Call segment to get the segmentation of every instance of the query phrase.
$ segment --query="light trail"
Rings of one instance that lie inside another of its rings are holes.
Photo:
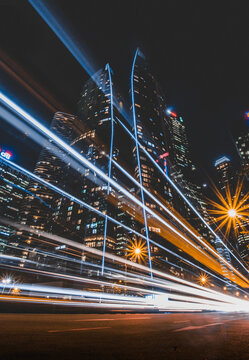
[[[201,220],[208,228],[216,238],[218,238],[223,245],[229,252],[238,262],[244,269],[249,274],[248,270],[245,266],[236,256],[227,246],[215,232],[207,223],[202,217],[199,213],[189,201],[181,191],[174,183],[170,178],[161,168],[147,151],[141,143],[137,140],[137,143],[141,149],[144,153],[156,167],[160,172],[174,188],[184,200],[196,214]],[[116,118],[121,125],[134,141],[136,141],[135,137],[123,123],[120,119]],[[222,262],[226,263],[227,266],[231,267],[231,263],[230,265],[224,258],[219,255],[220,258]]]
[[[42,3],[42,1],[29,0],[30,3],[48,25],[54,32],[61,41],[76,59],[80,64],[87,72],[91,76],[96,72],[92,65],[92,61],[89,61],[82,48],[81,47],[70,33],[68,29],[66,31],[64,26],[63,26],[56,20],[56,16],[52,14],[51,8],[50,11],[47,6]],[[213,234],[217,238],[218,238],[223,245],[248,273],[249,273],[248,269],[241,262],[209,225],[201,215],[181,191],[161,168],[151,156],[144,148],[139,142],[135,135],[136,148],[138,145],[146,155],[158,169],[167,180],[174,188],[200,219],[207,227]],[[138,54],[139,49],[137,49],[134,58],[132,68],[132,73],[134,70],[134,66],[136,58]],[[131,91],[132,95],[132,108],[134,101],[134,91]],[[221,261],[225,262],[228,267],[230,267],[230,265],[223,257]],[[133,110],[133,121],[134,125],[136,124],[136,116],[134,120],[134,116],[135,112]],[[128,118],[126,114],[122,113],[122,114],[129,123]],[[124,128],[129,131],[123,123],[120,124],[125,127]],[[133,82],[131,81],[132,90],[133,88]],[[134,128],[136,132],[136,125]],[[143,213],[145,210],[143,207]],[[148,246],[148,251],[150,249]],[[117,107],[119,110],[121,109]]]
[[[109,162],[108,173],[108,177],[111,178],[112,161],[113,155],[113,147],[114,131],[114,127],[113,106],[113,90],[111,72],[110,66],[108,63],[106,66],[106,71],[107,69],[109,79],[110,97],[109,96],[110,102],[111,122],[111,134],[110,149]],[[105,215],[104,236],[103,247],[102,268],[102,276],[104,272],[105,260],[106,239],[107,233],[108,220],[106,215]],[[107,195],[109,195],[110,191],[110,183],[108,180],[107,187]]]
[[[36,175],[28,171],[16,164],[4,158],[1,160],[7,163],[12,167],[18,170],[49,188],[77,203],[96,213],[101,216],[107,216],[109,220],[121,226],[126,229],[126,230],[131,231],[138,236],[142,237],[142,238],[146,239],[145,236],[139,233],[125,225],[121,223],[107,215],[103,214],[98,210],[97,210],[81,200],[78,199],[70,194],[69,194],[55,186],[50,183],[49,183]],[[159,244],[151,240],[150,239],[151,243],[152,243],[168,252],[172,252],[171,251]],[[189,261],[190,265],[196,266],[196,265],[192,263]],[[184,259],[184,261],[188,261],[186,260]],[[181,258],[180,256],[177,257]]]
[[[195,233],[183,222],[171,211],[157,198],[152,194],[132,176],[120,165],[113,159],[113,164],[137,186],[144,190],[142,191],[147,195],[165,211],[175,220],[182,226],[183,226],[185,230],[186,230],[199,241],[199,238],[196,233]],[[205,246],[206,248],[208,247],[206,246]]]
[[[220,293],[214,290],[208,288],[204,288],[199,285],[177,277],[170,275],[154,269],[150,269],[140,264],[135,263],[112,254],[106,253],[106,258],[116,261],[118,263],[126,265],[149,273],[153,270],[153,275],[160,277],[156,280],[155,278],[148,280],[143,279],[141,283],[153,286],[161,287],[165,289],[174,290],[186,293],[193,295],[215,299],[221,301],[234,301],[239,302],[240,300],[231,296]],[[21,230],[25,229],[30,232],[31,231],[36,234],[46,237],[60,243],[68,245],[85,251],[91,253],[98,255],[101,257],[103,253],[101,250],[94,249],[78,243],[74,241],[55,235],[41,231],[30,229],[27,225],[11,224]],[[171,282],[166,282],[159,278],[165,279]]]
[[[167,227],[175,233],[192,246],[196,248],[196,250],[205,254],[204,252],[192,243],[183,235],[172,226],[166,222],[159,216],[147,206],[142,204],[140,201],[112,179],[105,174],[94,165],[92,164],[85,158],[77,152],[52,132],[23,110],[9,99],[2,93],[0,93],[0,100],[5,104],[11,109],[15,111],[17,114],[21,115],[24,120],[33,125],[44,134],[54,141],[54,142],[65,150],[86,166],[96,173],[106,181],[113,185],[113,187],[121,192],[140,207],[144,209],[165,226]],[[243,277],[245,281],[249,281],[235,269],[228,262],[212,249],[211,249],[213,253],[217,256],[229,267],[241,277]]]
[[[131,200],[136,203],[139,207],[143,208],[143,205],[140,201],[112,179],[111,179],[100,170],[72,148],[57,136],[27,113],[9,99],[2,93],[0,93],[0,100],[5,104],[11,109],[15,111],[17,114],[21,115],[24,120],[33,125],[40,131],[54,141],[58,145],[61,147],[94,172],[95,172],[107,182],[109,181],[114,187],[125,195]],[[202,250],[201,250],[192,243],[189,240],[173,227],[167,223],[159,216],[153,211],[149,207],[145,206],[144,209],[160,222],[186,241],[197,249],[197,251],[201,252],[204,254]],[[241,274],[235,269],[218,254],[213,250],[211,251],[222,260],[229,267],[247,282],[248,280]],[[85,205],[89,207],[89,205]],[[72,196],[69,197],[72,198]],[[93,210],[93,208],[90,209]]]
[[[142,283],[144,285],[148,283],[151,283],[155,285],[171,291],[171,293],[167,295],[170,299],[174,299],[186,302],[193,302],[201,304],[207,304],[211,305],[215,304],[214,299],[220,302],[224,302],[228,304],[232,304],[238,306],[241,311],[241,305],[243,305],[243,310],[248,311],[249,303],[239,299],[229,296],[224,296],[216,292],[211,295],[206,293],[203,288],[199,291],[195,290],[193,294],[193,289],[187,289],[190,287],[181,286],[167,282],[166,283],[159,280],[154,279],[154,281],[148,278],[148,280],[143,280]],[[88,294],[84,294],[77,290],[73,289],[73,291],[63,288],[59,288],[59,292],[57,287],[44,287],[44,285],[42,290],[39,285],[37,286],[33,284],[31,287],[26,285],[21,284],[18,288],[22,290],[36,291],[41,292],[46,292],[49,294],[53,293],[57,295],[60,294],[65,294],[74,296],[76,295],[80,296],[84,295],[89,297]],[[76,281],[102,284],[106,286],[112,287],[112,284],[100,281],[68,275],[48,272],[47,271],[33,270],[40,274],[51,275],[57,278],[61,278],[68,279]],[[154,292],[144,289],[131,287],[126,285],[128,289],[133,289],[138,292],[138,291],[145,294],[152,294],[153,298],[160,297],[161,300],[165,301],[166,294],[158,291]],[[211,300],[200,299],[190,296],[173,294],[171,289],[176,289],[176,291],[183,291],[184,293],[188,293],[207,298],[210,298]],[[223,304],[218,304],[218,307],[212,307],[213,310],[220,310],[225,311]],[[101,297],[102,299],[107,298],[111,298],[111,300],[115,300],[115,296],[109,295]],[[99,293],[91,292],[90,298],[91,297],[95,298],[98,297]],[[126,301],[130,299],[126,294],[124,298],[121,297],[119,298]],[[124,285],[116,284],[115,283],[115,287],[124,287]],[[13,287],[13,284],[8,284],[10,289]],[[234,307],[232,310],[230,306],[229,311],[234,311]],[[185,306],[180,308],[182,309],[187,308]],[[134,297],[131,297],[132,301],[134,301]],[[158,305],[158,300],[154,303]],[[149,302],[146,300],[147,304]],[[128,281],[131,279],[127,279]]]
[[[52,15],[52,11],[47,7],[49,6],[44,5],[42,1],[33,0],[29,0],[29,2],[36,11],[52,30],[64,45],[71,53],[88,74],[91,76],[96,72],[96,69],[92,66],[93,62],[92,60],[89,60],[89,55],[85,56],[81,44],[77,43],[75,37],[68,31],[70,30],[65,30],[65,24],[61,25],[56,19],[56,17]]]
[[[38,249],[36,249],[36,253],[52,257],[56,259],[62,259],[68,262],[76,263],[82,264],[82,261],[67,256],[57,255],[47,252],[42,251]],[[122,275],[123,277],[123,281],[137,283],[136,278],[134,278],[128,277],[128,275],[127,271],[123,271],[112,268],[105,266],[106,270],[114,273],[118,273],[119,275],[118,276],[120,280]],[[216,278],[220,281],[226,284],[228,282],[227,281],[194,264],[190,263],[191,265],[196,267],[200,270]],[[95,268],[101,268],[101,266],[100,265],[84,261],[84,266],[89,266]],[[21,258],[15,257],[11,257],[12,260],[29,262],[29,260]],[[115,284],[115,286],[122,288],[126,289],[130,288],[124,285],[116,284]],[[113,274],[109,273],[105,275],[111,276],[112,280],[118,278]],[[142,276],[136,273],[136,277],[143,280],[146,279]],[[23,247],[20,249],[24,250],[24,249],[29,252],[33,252],[33,249],[27,249]],[[16,247],[8,245],[5,245],[5,246],[17,249]],[[248,293],[242,289],[240,290],[247,295],[248,295]],[[94,282],[93,280],[89,280],[89,283]],[[236,290],[237,289],[235,285],[231,284],[231,286],[234,286]],[[61,275],[59,274],[55,274],[57,277]],[[188,261],[183,258],[182,259],[186,262]],[[173,253],[173,254],[177,256],[178,255]],[[167,251],[166,247],[164,249]],[[187,270],[185,269],[185,271],[189,271]],[[49,265],[45,265],[48,266],[49,268]],[[114,285],[109,285],[112,286]]]
[[[69,29],[67,25],[65,20],[61,23],[56,17],[55,10],[53,13],[52,7],[44,4],[41,0],[29,0],[29,2],[41,17],[47,24],[73,56],[87,73],[95,82],[98,87],[100,87],[98,80],[93,76],[97,71],[96,66],[93,66],[94,62],[90,57],[88,50],[87,52],[86,45],[83,50],[82,44],[82,40],[77,41],[76,36]],[[113,102],[115,107],[119,110],[129,123],[129,117],[126,112],[124,108],[120,108],[119,103],[114,97]]]
[[[36,292],[39,295],[44,294],[44,296],[51,296],[62,297],[66,296],[74,297],[73,300],[83,300],[82,297],[84,298],[84,302],[88,301],[92,299],[99,301],[102,303],[106,301],[109,305],[113,305],[116,301],[125,306],[135,305],[140,306],[149,305],[157,308],[160,310],[172,310],[177,307],[180,310],[188,309],[197,310],[234,311],[244,311],[249,312],[249,302],[247,301],[227,296],[222,298],[218,298],[217,301],[204,299],[209,296],[202,294],[202,299],[190,296],[173,294],[168,294],[160,292],[155,293],[146,297],[122,295],[106,293],[102,292],[86,291],[64,288],[31,284],[18,284],[18,289],[22,291],[28,291],[30,296],[36,296]],[[13,288],[13,284],[8,284],[4,287],[10,290]],[[177,302],[171,300],[177,300]]]
[[[136,150],[137,162],[139,175],[140,189],[142,204],[144,222],[147,245],[147,247],[149,264],[150,268],[152,268],[151,255],[150,243],[149,238],[149,232],[147,222],[147,218],[145,204],[143,188],[143,183],[141,169],[140,157],[139,150],[138,141],[137,130],[136,111],[135,107],[134,90],[134,80],[133,82],[134,75],[134,71],[136,59],[138,53],[138,49],[137,49],[133,62],[132,67],[130,83],[131,81],[131,96],[132,104],[133,124]],[[151,275],[152,277],[152,272]]]
[[[104,173],[94,165],[89,162],[86,158],[81,155],[52,132],[44,126],[23,110],[9,99],[2,93],[0,93],[0,100],[7,105],[10,109],[14,110],[17,114],[21,115],[23,119],[29,123],[33,124],[38,131],[40,131],[51,139],[64,150],[71,154],[85,166],[89,168],[96,173],[101,177],[108,183],[112,184],[114,188],[115,188],[126,196],[131,200],[137,204],[140,208],[144,209],[164,225],[174,232],[182,238],[192,246],[196,248],[196,250],[205,254],[202,250],[197,247],[192,243],[184,236],[172,226],[166,222],[159,216],[147,206],[142,204],[141,202],[128,191]],[[93,208],[87,205],[89,209],[93,210]],[[219,254],[215,254],[219,256]],[[58,193],[58,187],[57,190]]]
[[[176,284],[153,278],[154,279],[148,278],[148,280],[143,279],[140,283],[144,285],[149,284],[166,289],[172,292],[167,297],[185,302],[188,301],[198,303],[198,307],[186,304],[179,306],[179,303],[174,304],[177,305],[179,310],[191,309],[194,311],[198,309],[206,310],[225,311],[249,311],[249,305],[248,301],[243,300],[226,295],[221,294],[215,291],[209,291],[201,287],[201,291],[188,286]],[[34,272],[55,276],[57,278],[63,278],[83,282],[90,282],[102,284],[106,286],[112,287],[112,284],[103,281],[91,280],[69,275],[53,273],[45,271],[34,270]],[[155,299],[154,306],[158,305],[158,297],[159,297],[161,309],[173,310],[172,303],[171,301],[170,306],[162,306],[162,299],[165,303],[165,293],[158,292],[152,292],[145,289],[128,287],[145,294],[151,293]],[[211,299],[212,301],[194,298],[191,296],[172,294],[174,288],[177,292],[181,291],[193,295]],[[56,290],[59,288],[55,287],[53,293],[58,294],[64,293],[65,289],[63,288],[59,291]],[[227,303],[226,307],[220,304],[215,305],[214,298],[219,302]],[[66,294],[77,295],[75,292],[71,293],[66,290]],[[124,285],[115,284],[116,287],[120,287]],[[132,280],[126,277],[126,280],[130,281]],[[34,290],[33,284],[31,289],[28,290]],[[137,282],[138,282],[138,279],[132,278]],[[10,283],[9,288],[13,287]],[[48,291],[47,286],[45,291]],[[211,294],[207,293],[211,292]],[[93,293],[93,297],[95,297]],[[108,296],[110,298],[109,293]]]

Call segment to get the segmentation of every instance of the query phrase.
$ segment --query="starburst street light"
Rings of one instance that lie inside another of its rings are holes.
[[[135,240],[130,242],[130,245],[128,245],[128,256],[130,259],[131,260],[136,262],[138,261],[139,263],[144,262],[146,257],[147,257],[147,246],[145,242],[142,242],[141,238],[140,240]]]
[[[229,209],[228,213],[229,217],[233,218],[237,216],[237,212],[236,209]]]
[[[221,202],[217,202],[210,200],[209,201],[213,208],[208,210],[210,214],[215,215],[215,220],[218,224],[218,229],[225,228],[225,236],[227,236],[233,228],[236,235],[238,235],[239,228],[245,231],[245,226],[248,222],[249,214],[249,205],[248,201],[249,197],[249,191],[243,196],[242,191],[243,181],[239,181],[237,185],[234,193],[232,195],[229,185],[226,186],[225,191],[225,196],[223,196],[219,190],[214,185],[214,191],[220,201]]]
[[[209,285],[209,279],[210,279],[208,275],[204,273],[201,273],[198,278],[198,283],[199,281],[200,285],[205,286],[205,285]]]

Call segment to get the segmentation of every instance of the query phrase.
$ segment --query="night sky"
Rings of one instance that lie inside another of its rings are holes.
[[[81,45],[96,70],[109,62],[114,72],[114,80],[119,86],[123,94],[128,98],[129,78],[133,56],[137,46],[141,49],[151,66],[165,93],[169,106],[174,108],[175,112],[183,116],[186,124],[194,159],[204,172],[209,172],[215,159],[223,155],[229,155],[234,162],[238,162],[233,142],[229,130],[231,122],[241,121],[244,112],[249,109],[249,1],[160,1],[154,0],[149,3],[144,1],[115,1],[45,0],[44,3],[49,5]],[[74,113],[81,89],[88,75],[33,8],[26,0],[0,0],[0,22],[1,44],[4,62],[9,64],[21,77],[59,109]],[[44,122],[50,123],[53,112],[30,92],[5,69],[1,68],[1,83],[6,93]],[[16,161],[24,165],[28,154],[30,164],[35,161],[37,148],[31,155],[24,144],[25,139],[19,139],[14,132],[1,120],[0,143],[10,147],[16,155]]]

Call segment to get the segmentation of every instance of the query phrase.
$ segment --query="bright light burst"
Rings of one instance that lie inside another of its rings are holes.
[[[130,259],[130,260],[141,263],[141,262],[145,262],[145,258],[147,257],[147,247],[146,242],[143,242],[142,239],[137,240],[136,238],[135,240],[130,242],[130,245],[128,245],[128,256]]]
[[[214,207],[208,210],[210,214],[214,215],[215,217],[214,221],[218,223],[218,229],[225,228],[225,237],[229,234],[232,229],[237,237],[240,228],[244,232],[246,232],[245,225],[249,224],[249,205],[248,201],[249,197],[249,191],[244,195],[242,192],[243,181],[240,180],[237,185],[235,190],[232,195],[229,185],[226,186],[225,191],[225,196],[223,196],[219,190],[215,186],[214,189],[215,193],[220,201],[221,202],[216,202],[209,199],[209,203]]]
[[[210,277],[205,273],[201,273],[198,278],[198,281],[200,285],[205,286],[209,285]]]

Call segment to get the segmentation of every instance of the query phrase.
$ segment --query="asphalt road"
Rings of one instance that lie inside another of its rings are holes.
[[[215,313],[197,314],[122,314],[0,314],[0,360],[39,359],[68,359],[118,359],[134,359],[141,360],[148,359],[183,360],[187,359],[210,360],[236,360],[249,359],[249,314],[223,314]]]

